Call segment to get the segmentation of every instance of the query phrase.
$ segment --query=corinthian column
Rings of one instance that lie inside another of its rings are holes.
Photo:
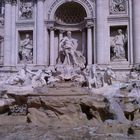
[[[55,55],[54,50],[54,29],[52,27],[50,30],[50,65],[53,66],[55,65],[55,58],[54,53]]]
[[[84,28],[82,31],[82,53],[85,57],[85,50],[86,52],[85,48],[85,44],[86,34]]]
[[[93,52],[92,47],[92,30],[90,26],[87,28],[87,49],[88,49],[87,53],[88,51],[87,56],[87,63],[88,65],[92,65],[92,50]]]
[[[133,4],[133,28],[134,32],[133,30],[134,36],[133,34],[134,39],[133,37],[134,45],[134,62],[135,64],[139,63],[140,65],[140,10],[139,6],[140,4],[140,0],[135,0],[131,1],[133,2],[132,6]]]
[[[37,64],[40,65],[44,65],[45,60],[44,51],[45,50],[44,47],[45,47],[44,44],[44,0],[37,0],[37,21],[36,25],[37,23],[37,27],[36,31],[37,29],[37,34],[36,38],[37,42]]]
[[[11,0],[5,0],[5,16],[4,31],[4,65],[9,66],[11,65],[11,43],[12,45],[11,36],[11,26],[12,28],[11,23],[12,20],[11,15],[11,11],[12,13],[11,6]]]

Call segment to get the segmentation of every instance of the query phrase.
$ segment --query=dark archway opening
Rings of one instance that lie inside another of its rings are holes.
[[[68,24],[74,24],[79,23],[85,20],[83,19],[86,17],[87,17],[86,11],[85,10],[83,6],[78,3],[74,2],[68,2],[63,4],[56,10],[55,14],[55,18],[56,22]]]

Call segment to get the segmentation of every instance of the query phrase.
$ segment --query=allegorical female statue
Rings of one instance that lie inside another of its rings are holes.
[[[124,34],[123,34],[121,29],[118,29],[118,34],[114,37],[113,42],[112,48],[113,50],[113,55],[112,59],[126,59],[125,49],[125,45],[127,41],[127,40]]]
[[[33,60],[33,46],[31,38],[30,40],[30,35],[28,34],[26,34],[25,39],[20,42],[20,51],[19,52],[20,60],[24,62],[30,62],[30,64]]]

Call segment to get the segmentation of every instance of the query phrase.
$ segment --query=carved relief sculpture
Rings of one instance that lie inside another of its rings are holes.
[[[21,0],[19,6],[19,18],[22,19],[32,19],[33,17],[33,2],[32,4],[31,0]]]
[[[110,14],[122,14],[120,13],[125,14],[127,13],[127,1],[125,0],[110,0]]]
[[[24,39],[20,41],[19,56],[19,58],[20,62],[25,63],[32,63],[33,61],[33,40],[31,39],[29,34],[26,34]]]

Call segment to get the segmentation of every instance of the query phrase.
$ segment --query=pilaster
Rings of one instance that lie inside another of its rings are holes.
[[[4,26],[5,24],[4,29],[4,65],[6,66],[10,66],[11,64],[11,52],[12,38],[11,39],[12,35],[12,29],[11,31],[12,27],[12,18],[11,16],[12,10],[11,6],[12,8],[12,1],[10,0],[5,0],[5,22]]]
[[[136,64],[140,64],[140,7],[139,9],[140,1],[138,0],[134,0],[132,1],[133,3],[132,2],[133,8],[133,37],[134,35],[133,39],[135,40],[133,40],[134,44],[134,63]]]
[[[37,43],[37,65],[44,65],[45,59],[44,52],[45,54],[44,49],[45,51],[44,46],[45,48],[44,41],[44,0],[37,0],[37,15],[36,19],[37,18],[36,20],[37,24],[36,22],[37,29],[36,27],[37,32],[35,33],[37,33],[36,37]]]
[[[98,64],[105,64],[109,62],[110,60],[110,47],[108,43],[106,43],[110,41],[106,38],[109,36],[108,30],[109,30],[108,28],[107,19],[109,4],[108,6],[108,1],[106,0],[105,1],[101,0],[97,0],[96,2],[97,6],[96,4],[97,10],[96,9],[97,13],[96,17],[97,15],[96,28],[96,52],[97,50],[96,55],[96,59],[98,60],[96,60]]]

